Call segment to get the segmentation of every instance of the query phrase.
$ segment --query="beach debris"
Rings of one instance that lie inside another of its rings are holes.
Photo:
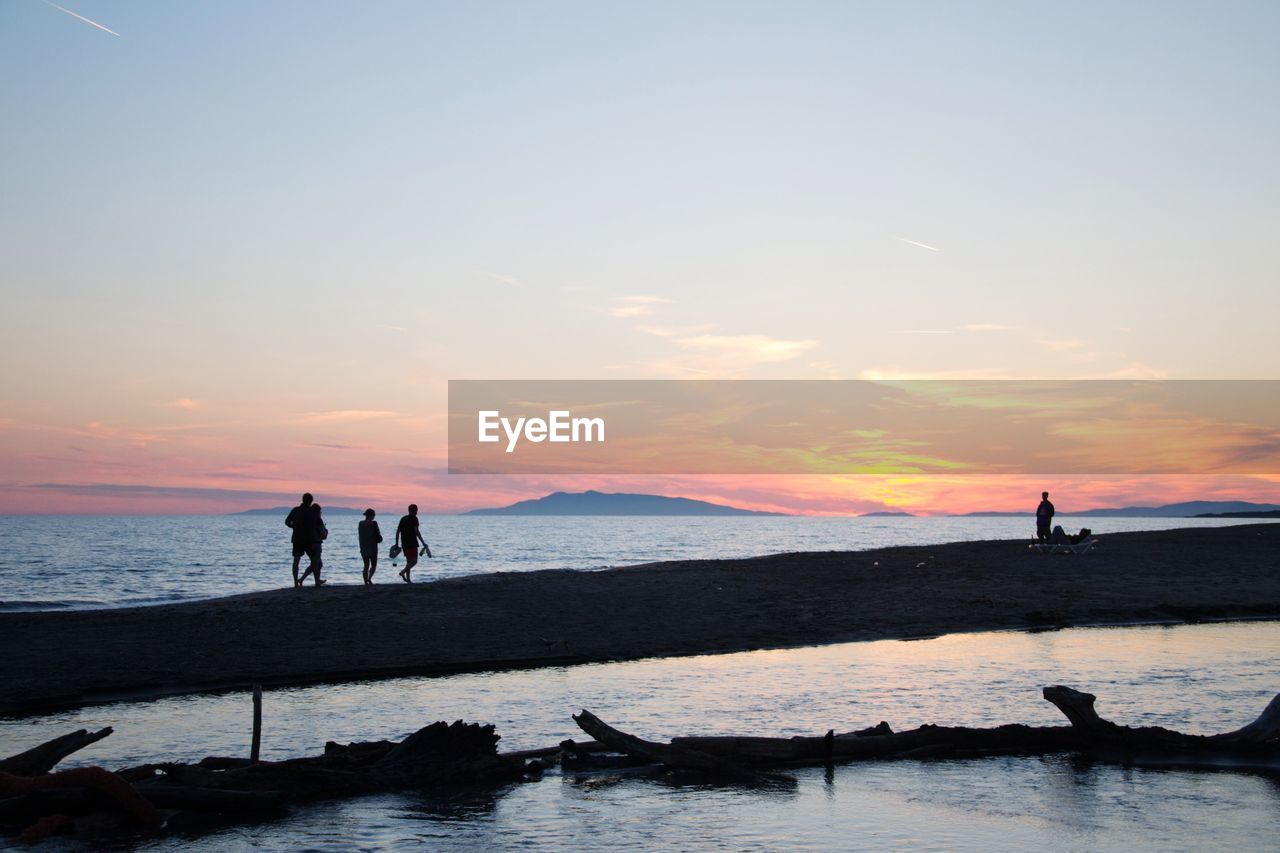
[[[786,737],[716,735],[676,737],[666,743],[646,740],[618,729],[585,709],[572,718],[593,740],[586,742],[563,741],[559,746],[501,754],[493,725],[435,722],[399,741],[326,743],[323,755],[277,761],[214,756],[195,763],[154,763],[113,772],[96,766],[54,772],[53,767],[66,756],[111,734],[111,729],[72,732],[0,761],[0,827],[9,837],[32,841],[67,833],[94,840],[168,834],[203,834],[229,825],[279,818],[293,805],[394,791],[504,785],[538,778],[555,763],[586,784],[609,784],[638,775],[693,776],[701,781],[750,786],[795,785],[795,778],[775,772],[781,769],[870,760],[978,759],[992,756],[1073,753],[1100,761],[1161,768],[1280,769],[1280,695],[1273,698],[1255,722],[1219,735],[1190,735],[1159,727],[1125,727],[1098,716],[1095,695],[1058,685],[1043,688],[1043,697],[1061,711],[1069,725],[1035,726],[1016,724],[979,728],[928,725],[897,732],[887,722],[840,734],[830,728],[822,735]]]
[[[262,684],[254,684],[252,693],[253,705],[252,730],[250,756],[250,761],[256,763],[260,757],[261,734],[262,728]]]
[[[48,773],[59,763],[71,754],[111,735],[114,731],[109,726],[96,732],[89,732],[83,729],[53,739],[14,756],[0,760],[0,771],[22,776],[38,776]]]
[[[696,769],[738,781],[751,781],[761,769],[827,765],[837,762],[937,758],[973,758],[1000,755],[1030,755],[1075,752],[1100,760],[1139,766],[1195,768],[1226,767],[1268,769],[1280,768],[1280,695],[1274,698],[1256,721],[1238,730],[1213,736],[1190,735],[1158,727],[1125,727],[1100,718],[1094,709],[1095,696],[1066,686],[1044,687],[1042,696],[1062,711],[1070,726],[1032,726],[1017,724],[980,728],[927,725],[896,733],[885,721],[872,728],[840,734],[830,730],[824,735],[787,737],[713,735],[676,737],[666,744],[649,742],[610,726],[586,710],[574,718],[581,728],[602,743],[621,752],[675,769]]]
[[[767,781],[763,775],[727,757],[706,753],[694,748],[646,741],[611,727],[585,709],[573,718],[582,730],[600,742],[622,753],[641,760],[679,770],[693,770],[737,782],[756,784]]]
[[[493,725],[434,722],[399,742],[326,743],[323,755],[279,761],[253,761],[243,758],[211,757],[193,764],[159,762],[112,772],[98,766],[51,772],[51,763],[111,733],[108,728],[99,733],[73,732],[0,762],[0,825],[9,836],[32,841],[63,833],[92,838],[206,832],[229,825],[280,817],[290,805],[399,790],[506,785],[542,768],[530,768],[524,757],[500,755]]]

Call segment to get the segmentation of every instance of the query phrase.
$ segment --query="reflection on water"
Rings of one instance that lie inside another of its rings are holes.
[[[326,740],[399,738],[430,720],[463,718],[497,724],[503,750],[552,745],[567,737],[581,737],[569,715],[584,706],[622,728],[655,740],[690,733],[817,734],[889,721],[897,730],[928,722],[974,725],[1064,722],[1038,692],[1044,684],[1065,683],[1098,693],[1100,714],[1122,723],[1164,725],[1201,734],[1233,729],[1253,720],[1280,686],[1280,622],[1164,628],[1083,629],[1037,634],[987,633],[913,642],[890,641],[812,648],[278,690],[266,695],[264,757],[318,753]],[[794,789],[713,787],[685,780],[559,775],[493,792],[383,796],[298,809],[285,822],[228,831],[193,843],[197,849],[352,849],[425,842],[437,847],[510,849],[549,845],[589,849],[637,846],[688,849],[1115,849],[1272,848],[1280,829],[1280,785],[1270,776],[1246,773],[1139,770],[1058,757],[955,761],[907,761],[799,770]],[[0,753],[7,754],[72,728],[114,725],[116,734],[85,751],[78,761],[119,766],[154,760],[194,760],[208,754],[242,754],[248,749],[249,697],[237,693],[98,707],[33,719],[0,719]],[[166,840],[147,849],[179,846]]]

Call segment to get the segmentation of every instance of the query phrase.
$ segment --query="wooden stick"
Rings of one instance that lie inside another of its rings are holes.
[[[256,683],[253,687],[253,725],[250,760],[255,763],[259,761],[261,740],[262,712],[262,686]]]

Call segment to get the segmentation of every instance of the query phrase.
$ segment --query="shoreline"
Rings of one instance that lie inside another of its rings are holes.
[[[1036,634],[1069,630],[1100,630],[1151,627],[1173,627],[1260,622],[1280,622],[1279,612],[1265,615],[1237,616],[1066,624],[1041,627],[983,627],[926,635],[842,640],[761,647],[728,648],[626,658],[591,660],[576,656],[538,658],[527,661],[515,660],[467,663],[455,667],[370,669],[351,673],[329,673],[322,676],[299,676],[278,680],[236,681],[220,683],[194,684],[177,687],[135,689],[78,695],[74,701],[50,700],[14,709],[0,703],[0,717],[20,718],[120,703],[148,702],[177,696],[210,695],[249,691],[255,683],[266,689],[297,688],[389,680],[400,678],[430,678],[487,672],[519,671],[568,666],[582,666],[714,655],[812,648],[853,643],[930,641],[949,636],[990,633]]]
[[[6,650],[0,676],[0,714],[26,716],[88,705],[243,689],[254,683],[279,687],[787,648],[888,639],[932,639],[946,634],[1280,619],[1280,527],[1265,524],[1108,534],[1094,552],[1083,557],[1029,554],[1024,540],[994,540],[845,552],[809,552],[737,559],[653,563],[596,571],[555,570],[477,575],[425,583],[291,588],[173,604],[80,611],[19,611],[0,613],[0,639]]]

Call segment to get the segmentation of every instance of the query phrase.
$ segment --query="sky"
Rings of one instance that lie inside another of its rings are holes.
[[[1275,476],[1061,478],[756,476],[664,477],[451,476],[445,473],[448,379],[1273,378],[1280,294],[1280,110],[1280,7],[1273,3],[834,3],[162,2],[0,0],[0,512],[213,512],[290,503],[305,488],[333,504],[391,506],[413,501],[442,513],[579,488],[682,494],[761,508],[822,513],[1023,509],[1050,486],[1076,507],[1214,497],[1280,501]]]

